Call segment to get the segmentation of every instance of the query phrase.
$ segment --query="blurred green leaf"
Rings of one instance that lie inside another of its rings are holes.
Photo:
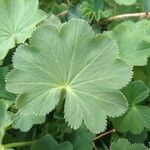
[[[66,10],[68,10],[68,8],[67,4],[63,3],[60,4],[54,3],[51,9],[51,12],[55,14],[56,15],[65,11]]]
[[[92,21],[94,18],[97,22],[98,21],[102,18],[103,18],[107,17],[111,15],[111,11],[110,9],[106,10],[104,10],[104,0],[86,0],[88,1],[83,1],[83,2],[80,7],[83,15],[87,18],[88,18],[88,20]]]
[[[119,139],[118,141],[111,144],[110,150],[148,150],[148,148],[147,148],[142,144],[131,144],[128,140],[124,139]]]
[[[127,112],[123,115],[117,118],[113,119],[113,124],[116,129],[121,132],[125,132],[129,131],[134,134],[140,134],[143,130],[145,128],[150,128],[150,109],[149,107],[144,105],[143,102],[149,95],[149,90],[142,81],[134,81],[136,82],[132,82],[122,89],[122,93],[124,94],[128,101],[129,105]]]
[[[146,141],[148,137],[148,134],[146,130],[144,130],[141,134],[137,134],[137,135],[132,134],[129,132],[124,136],[132,143],[143,143],[144,145],[144,141]]]
[[[16,97],[15,94],[13,94],[7,91],[5,87],[5,80],[6,76],[10,70],[8,67],[0,67],[0,99],[11,100],[15,100]]]
[[[150,0],[144,0],[144,7],[145,11],[150,11]]]
[[[134,80],[142,80],[149,88],[150,90],[150,57],[147,64],[147,65],[139,67],[134,67]]]
[[[11,125],[12,121],[11,119],[12,113],[7,111],[7,109],[11,106],[12,102],[11,101],[7,101],[2,99],[0,99],[0,144],[1,144],[3,137],[5,133],[5,129],[9,126]]]
[[[93,144],[92,146],[93,140],[93,139],[95,135],[90,132],[90,131],[83,129],[79,129],[75,131],[73,131],[73,132],[69,137],[70,140],[73,145],[74,149],[75,150],[92,150]]]
[[[49,14],[48,14],[46,18],[41,22],[41,25],[53,25],[57,27],[60,27],[62,24],[60,19],[58,19],[60,18],[55,15],[51,13]]]
[[[42,139],[41,139],[32,145],[31,150],[73,150],[73,147],[70,142],[65,142],[61,144],[59,144],[49,135],[44,136]]]

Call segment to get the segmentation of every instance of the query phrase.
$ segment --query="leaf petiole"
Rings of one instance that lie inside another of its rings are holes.
[[[36,140],[32,141],[27,141],[23,142],[13,143],[3,145],[4,148],[7,149],[17,147],[22,147],[29,146],[38,141],[39,140]]]

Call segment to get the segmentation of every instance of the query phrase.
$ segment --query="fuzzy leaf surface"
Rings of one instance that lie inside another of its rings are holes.
[[[110,150],[148,150],[148,148],[147,148],[142,144],[131,144],[128,140],[124,139],[120,139],[116,142],[112,143],[111,148],[110,146]]]
[[[48,14],[46,18],[41,22],[41,25],[53,25],[57,27],[60,27],[62,25],[61,21],[58,16],[53,15],[55,14],[49,13],[51,14]]]
[[[149,107],[142,104],[142,103],[149,95],[149,90],[145,85],[143,82],[139,81],[134,81],[136,82],[132,82],[124,88],[123,89],[122,91],[123,93],[126,97],[129,103],[129,107],[126,113],[122,116],[114,119],[113,124],[117,130],[122,131],[120,132],[125,132],[129,131],[134,134],[140,134],[143,130],[145,128],[150,128],[150,109]]]
[[[150,32],[149,31],[150,25],[150,21],[146,20],[142,20],[135,23],[131,21],[127,21],[116,26],[112,31],[106,33],[109,35],[114,39],[115,39],[118,45],[119,49],[119,57],[126,62],[131,65],[136,66],[142,66],[147,64],[147,59],[150,55],[150,40],[149,36]]]
[[[36,24],[40,22],[45,16],[45,14],[43,11],[39,10],[38,9],[38,0],[0,0],[0,44],[0,60],[4,59],[4,58],[10,49],[12,49],[17,44],[25,42],[26,39],[30,37],[32,33],[35,28]]]
[[[21,113],[17,113],[13,115],[12,119],[13,123],[12,121],[12,125],[15,129],[19,129],[18,128],[22,131],[25,132],[29,130],[34,124],[40,124],[44,122],[45,120],[45,116],[41,116],[33,114],[31,114],[25,115]]]
[[[77,129],[83,121],[92,132],[96,133],[104,130],[106,126],[106,117],[109,116],[113,117],[118,116],[125,112],[127,108],[127,103],[126,99],[119,90],[129,82],[132,75],[132,72],[130,67],[120,60],[118,60],[118,51],[116,43],[106,36],[100,35],[95,36],[93,31],[86,21],[78,19],[74,19],[58,28],[50,25],[40,28],[34,33],[29,46],[20,46],[17,50],[14,56],[14,69],[7,77],[7,89],[12,92],[19,94],[17,105],[20,112],[27,115],[33,113],[39,115],[45,115],[54,109],[58,103],[60,98],[61,92],[65,90],[65,99],[64,114],[66,120],[72,128]]]

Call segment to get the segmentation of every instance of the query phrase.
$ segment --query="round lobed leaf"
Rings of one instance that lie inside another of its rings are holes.
[[[39,10],[38,9],[38,0],[0,0],[0,44],[0,60],[4,59],[10,49],[14,48],[16,44],[24,43],[26,39],[30,37],[37,24],[46,17],[46,15],[43,11]]]
[[[17,50],[14,56],[14,69],[7,77],[7,90],[16,93],[20,95],[17,100],[17,105],[21,113],[26,115],[30,114],[45,115],[54,109],[58,103],[60,98],[61,92],[65,90],[65,103],[64,114],[66,120],[72,128],[77,129],[83,121],[90,130],[95,133],[98,133],[104,130],[106,126],[106,117],[108,116],[113,117],[118,116],[125,112],[127,108],[127,100],[119,90],[123,87],[130,81],[132,74],[131,68],[121,60],[118,60],[118,49],[116,43],[106,36],[100,34],[100,35],[95,36],[91,28],[86,21],[78,19],[74,19],[64,24],[60,27],[56,27],[51,25],[41,27],[34,33],[29,45],[20,46]]]
[[[133,66],[142,66],[147,64],[147,60],[150,55],[150,46],[149,39],[150,41],[149,35],[150,21],[148,20],[142,20],[135,23],[131,21],[127,21],[122,23],[115,27],[112,31],[106,32],[105,33],[114,39],[115,39],[118,45],[119,51],[119,58],[123,60],[127,63]]]
[[[123,89],[122,91],[123,93],[126,97],[129,103],[129,107],[127,111],[124,115],[114,119],[113,122],[113,124],[118,131],[125,132],[129,131],[134,134],[140,134],[143,130],[145,128],[150,128],[150,109],[149,107],[142,104],[142,103],[149,95],[149,90],[142,81],[134,81],[136,82],[132,82],[124,88]]]
[[[118,141],[111,144],[110,150],[147,150],[149,149],[142,144],[132,144],[126,139],[119,139]]]

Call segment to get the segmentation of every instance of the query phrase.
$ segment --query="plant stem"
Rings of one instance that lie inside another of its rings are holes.
[[[68,11],[69,10],[66,10],[56,15],[59,17],[61,17],[67,15]]]
[[[113,21],[122,19],[133,18],[150,18],[150,12],[143,12],[139,13],[132,13],[124,14],[113,16],[106,18],[102,19],[97,23],[102,24],[106,24]]]
[[[95,138],[94,137],[94,141],[98,139],[107,135],[115,132],[115,129],[112,129],[112,130],[105,132],[101,134]]]
[[[1,129],[3,130],[0,130],[0,145],[1,145],[3,138],[5,134],[5,130]]]
[[[56,112],[58,115],[62,113],[64,108],[64,102],[66,93],[66,89],[62,89],[60,99],[58,105],[56,107]]]
[[[93,146],[94,150],[98,150],[94,142],[93,141]]]
[[[29,146],[36,142],[38,140],[33,140],[35,141],[28,141],[24,142],[12,143],[3,145],[4,148],[7,149],[16,147],[20,147]]]

